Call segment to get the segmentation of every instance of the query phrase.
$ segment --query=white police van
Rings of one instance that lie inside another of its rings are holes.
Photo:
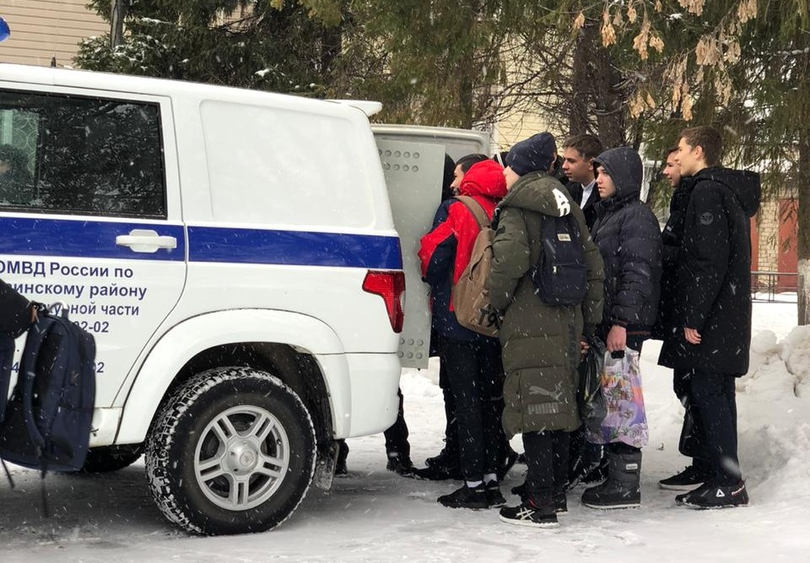
[[[427,229],[438,201],[444,151],[435,146],[382,139],[378,149],[367,117],[379,104],[337,103],[191,83],[15,65],[0,65],[0,171],[0,255],[0,277],[30,298],[45,302],[66,301],[72,319],[97,337],[97,394],[87,471],[111,471],[127,466],[144,453],[151,492],[166,517],[184,529],[204,535],[255,532],[274,528],[292,513],[313,481],[328,488],[333,474],[335,439],[378,433],[395,421],[401,365],[426,365],[429,322],[425,287],[416,289],[411,327],[403,334],[404,259],[384,178],[384,166],[403,195],[411,185],[426,192],[418,213],[402,202],[413,196],[396,195],[409,215],[398,222],[408,233],[407,261],[415,263],[415,242]],[[428,173],[434,176],[429,190],[423,186]]]

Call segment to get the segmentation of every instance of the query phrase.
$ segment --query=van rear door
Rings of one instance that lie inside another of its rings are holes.
[[[403,329],[400,335],[399,355],[402,366],[412,368],[428,368],[431,319],[429,303],[429,286],[421,280],[421,269],[417,254],[421,237],[430,230],[437,207],[440,203],[444,162],[444,148],[438,145],[377,138],[377,145],[379,149],[395,226],[400,238],[406,282],[405,304]]]
[[[431,318],[429,288],[421,279],[421,271],[417,253],[421,237],[431,229],[434,215],[440,203],[445,159],[445,152],[455,160],[467,154],[476,153],[489,154],[489,135],[484,132],[450,128],[383,124],[373,124],[372,128],[379,150],[389,194],[394,221],[401,241],[406,282],[405,320],[400,340],[399,355],[403,367],[424,368],[428,366]]]

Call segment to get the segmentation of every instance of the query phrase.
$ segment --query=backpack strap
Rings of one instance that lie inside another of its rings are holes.
[[[463,203],[473,215],[477,222],[479,227],[479,230],[484,228],[490,226],[491,222],[485,210],[481,204],[473,198],[469,196],[460,195],[455,197],[455,199]]]
[[[31,440],[38,450],[43,452],[46,442],[39,430],[34,419],[33,407],[34,383],[36,377],[37,357],[44,340],[53,328],[55,321],[49,316],[39,320],[29,331],[20,361],[19,377],[23,378],[22,401],[25,424]]]

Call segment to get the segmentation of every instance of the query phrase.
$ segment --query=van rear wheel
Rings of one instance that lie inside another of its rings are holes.
[[[160,417],[147,442],[146,466],[153,497],[166,517],[188,531],[208,535],[232,534],[265,531],[278,525],[290,515],[305,496],[313,477],[316,455],[315,433],[309,413],[298,395],[273,375],[247,368],[217,368],[199,374],[182,386]]]

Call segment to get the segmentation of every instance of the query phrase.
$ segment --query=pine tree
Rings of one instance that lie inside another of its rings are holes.
[[[122,44],[111,48],[109,35],[89,39],[82,44],[75,62],[87,69],[169,78],[310,95],[322,95],[330,71],[329,62],[331,31],[337,24],[331,19],[327,22],[313,14],[312,9],[295,2],[236,0],[140,0],[136,2],[126,2],[125,31]],[[111,12],[110,0],[93,0],[90,5],[103,17],[109,19]]]

